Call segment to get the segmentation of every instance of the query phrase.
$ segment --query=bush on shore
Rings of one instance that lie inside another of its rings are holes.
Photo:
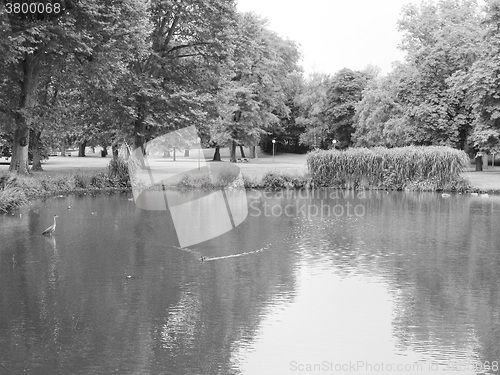
[[[17,178],[5,175],[1,175],[0,178],[0,212],[6,212],[12,209],[14,209],[28,203],[28,200],[24,191],[20,187],[15,186],[16,179]]]
[[[461,175],[469,164],[469,160],[465,152],[447,147],[428,146],[410,146],[390,149],[380,147],[371,149],[363,148],[353,148],[342,151],[333,150],[312,152],[308,155],[307,162],[314,186],[329,187],[336,187],[357,189],[368,188],[398,190],[438,191],[443,190],[464,190],[470,187]]]
[[[35,174],[26,176],[5,174],[0,175],[0,212],[5,212],[9,210],[14,209],[27,203],[29,197],[31,197],[91,190],[111,190],[129,188],[130,182],[126,160],[119,158],[111,161],[106,171],[92,174],[60,175],[52,176],[46,174],[42,175]]]
[[[266,189],[273,190],[309,188],[309,179],[305,177],[288,175],[277,171],[270,171],[265,173],[260,181],[242,174],[242,176],[233,181],[222,176],[215,180],[212,179],[208,176],[194,176],[184,175],[177,187],[184,188],[218,189],[226,187],[243,187],[247,189]]]

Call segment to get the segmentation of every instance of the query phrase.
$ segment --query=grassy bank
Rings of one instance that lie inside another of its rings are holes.
[[[305,189],[325,187],[348,189],[374,189],[428,191],[468,191],[483,192],[479,189],[472,189],[467,181],[460,175],[468,163],[460,151],[441,147],[429,148],[410,147],[399,149],[352,149],[345,151],[320,151],[309,153],[307,161],[311,174],[299,172],[286,173],[278,167],[269,171],[272,164],[263,164],[260,172],[253,178],[246,175],[244,169],[242,177],[234,179],[239,174],[229,173],[231,163],[218,163],[216,177],[205,175],[185,175],[178,183],[176,187],[182,189],[217,189],[228,186],[244,186],[245,188],[277,190],[284,189]],[[128,165],[123,159],[110,161],[107,168],[73,174],[53,172],[33,173],[28,176],[18,176],[5,173],[0,175],[0,213],[26,204],[30,198],[42,196],[80,192],[95,192],[127,189],[131,189]]]
[[[0,174],[0,212],[6,212],[28,203],[28,199],[36,197],[59,194],[66,194],[76,192],[101,191],[126,189],[130,188],[130,179],[126,162],[121,159],[112,159],[107,167],[103,172],[83,173],[72,175],[65,174],[41,175],[34,173],[26,176],[22,175]]]
[[[309,154],[307,161],[312,181],[315,186],[360,189],[366,188],[373,189],[405,190],[424,191],[463,191],[470,188],[469,184],[462,176],[469,163],[467,155],[462,151],[446,147],[423,147],[409,146],[398,148],[375,148],[371,149],[361,148],[353,148],[342,151],[331,150],[327,151],[316,151]]]

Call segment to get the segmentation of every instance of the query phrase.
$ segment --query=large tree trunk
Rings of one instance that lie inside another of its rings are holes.
[[[244,149],[242,145],[239,146],[242,159],[245,158],[246,158],[244,151]]]
[[[249,145],[249,157],[253,159],[257,158],[256,150],[256,146],[255,145],[251,145],[250,147]]]
[[[87,141],[85,140],[83,140],[79,145],[78,157],[86,157],[85,152]]]
[[[113,159],[117,159],[119,156],[119,148],[118,144],[114,143],[116,144],[112,144],[112,149]]]
[[[215,149],[214,155],[213,157],[213,161],[221,161],[220,151],[220,147],[216,146]]]
[[[478,171],[483,171],[483,165],[482,156],[476,156],[475,160],[476,168],[475,170]]]
[[[24,174],[28,174],[28,154],[29,136],[30,120],[29,115],[26,110],[33,108],[36,102],[36,98],[38,71],[35,60],[35,53],[26,53],[24,59],[20,62],[20,66],[22,74],[22,80],[20,84],[21,92],[20,91],[19,110],[16,112],[15,121],[16,126],[14,134],[14,139],[12,149],[12,159],[9,167],[9,171]]]
[[[67,145],[66,144],[66,140],[63,140],[60,146],[60,150],[61,156],[66,157],[66,149]]]
[[[137,107],[137,117],[134,123],[134,141],[133,150],[140,148],[142,149],[143,155],[145,155],[144,140],[145,142],[145,129],[146,111],[143,97],[138,98],[139,103]]]
[[[43,169],[41,163],[41,131],[32,131],[32,149],[33,159],[32,166],[31,170],[38,171],[44,170]]]
[[[133,149],[141,148],[144,154],[145,150],[144,149],[144,140],[145,138],[143,133],[145,129],[144,123],[139,119],[138,118],[134,124],[134,140]]]
[[[235,141],[231,141],[230,148],[230,161],[232,162],[236,162],[236,149],[237,145]]]

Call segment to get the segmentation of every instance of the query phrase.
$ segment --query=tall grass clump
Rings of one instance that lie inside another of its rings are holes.
[[[108,165],[107,174],[110,181],[111,185],[118,187],[129,187],[131,186],[128,163],[121,157],[113,158]]]
[[[315,151],[308,154],[307,163],[313,182],[318,186],[331,186],[357,189],[362,188],[373,188],[397,190],[408,189],[433,191],[447,189],[447,190],[464,189],[467,185],[461,175],[469,164],[469,160],[465,152],[448,147],[440,146],[410,146],[390,149],[379,147],[371,149],[363,148],[351,148],[344,151],[331,150],[327,151]]]
[[[16,178],[12,176],[0,175],[0,212],[8,212],[8,211],[19,207],[28,203],[28,200],[24,191],[20,187],[15,186],[16,182]]]

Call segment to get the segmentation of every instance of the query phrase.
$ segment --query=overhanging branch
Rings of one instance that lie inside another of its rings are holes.
[[[167,53],[171,53],[172,52],[180,49],[203,45],[208,45],[211,43],[205,42],[197,42],[199,43],[194,43],[186,44],[175,46],[171,48],[167,51]]]

